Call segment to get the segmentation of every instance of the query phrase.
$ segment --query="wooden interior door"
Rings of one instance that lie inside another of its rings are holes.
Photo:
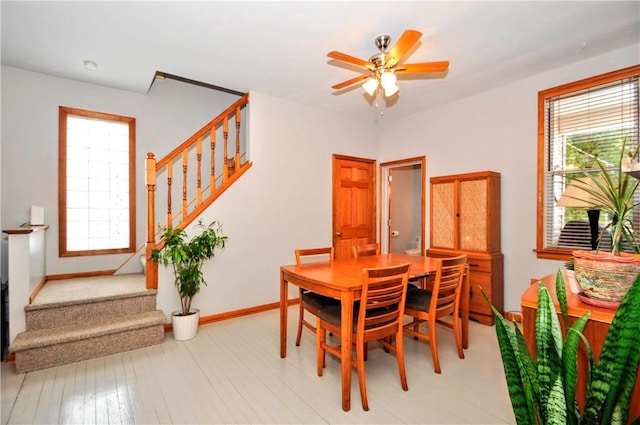
[[[336,259],[348,258],[352,256],[351,248],[355,245],[376,242],[376,200],[375,195],[376,181],[375,172],[376,160],[337,155],[333,154],[333,243]]]

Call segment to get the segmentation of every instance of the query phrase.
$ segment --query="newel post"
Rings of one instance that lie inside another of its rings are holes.
[[[156,162],[153,153],[148,153],[145,162],[145,174],[146,178],[145,182],[147,187],[147,238],[145,255],[146,261],[146,289],[157,289],[158,283],[157,271],[158,267],[156,262],[151,260],[151,253],[156,246],[155,235],[155,199],[156,177]]]

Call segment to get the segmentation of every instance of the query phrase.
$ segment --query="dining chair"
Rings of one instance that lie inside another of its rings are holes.
[[[380,251],[379,244],[375,243],[366,244],[356,245],[352,246],[352,252],[354,258],[365,256],[378,255]]]
[[[408,391],[404,360],[403,339],[403,319],[410,264],[381,268],[363,268],[363,282],[360,302],[354,309],[353,339],[355,346],[355,358],[351,358],[352,366],[356,366],[362,403],[364,411],[369,410],[367,397],[364,366],[367,342],[377,341],[388,350],[396,353],[401,384],[403,390]],[[341,332],[341,306],[333,306],[319,311],[316,321],[317,363],[317,376],[322,376],[325,365],[325,352],[341,358],[341,345],[334,346],[328,343],[326,335],[327,331],[339,336]]]
[[[454,334],[459,357],[464,358],[462,343],[459,312],[460,308],[461,291],[467,260],[466,254],[454,257],[439,259],[437,262],[435,275],[432,290],[413,288],[408,292],[405,307],[405,314],[414,317],[412,321],[404,325],[404,333],[429,342],[436,374],[441,372],[437,346],[436,325],[439,324],[452,329]],[[420,332],[420,324],[428,324],[428,332]],[[451,322],[441,319],[448,315],[452,316]]]
[[[316,331],[315,324],[309,321],[305,320],[304,314],[305,310],[314,315],[317,316],[319,310],[329,306],[340,306],[340,301],[329,297],[324,296],[302,288],[300,288],[299,293],[300,301],[298,326],[296,340],[296,346],[300,346],[303,326],[315,333]],[[323,247],[321,248],[298,249],[294,250],[297,265],[301,265],[306,261],[316,261],[327,260],[333,263],[334,257],[334,247]]]

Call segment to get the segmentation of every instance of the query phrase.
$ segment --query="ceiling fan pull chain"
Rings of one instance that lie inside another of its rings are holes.
[[[375,104],[376,112],[376,118],[381,120],[384,116],[384,109],[383,100],[384,102],[382,91],[383,89],[379,86],[378,85],[376,92]]]

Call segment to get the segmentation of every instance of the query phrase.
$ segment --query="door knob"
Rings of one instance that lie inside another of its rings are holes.
[[[342,233],[340,232],[336,232],[336,236],[340,237],[341,235],[342,237]]]

